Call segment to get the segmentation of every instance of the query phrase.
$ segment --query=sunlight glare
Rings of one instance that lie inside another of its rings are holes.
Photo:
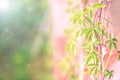
[[[4,0],[0,1],[0,9],[1,11],[5,11],[9,10],[10,6],[10,2],[7,1],[7,0]]]

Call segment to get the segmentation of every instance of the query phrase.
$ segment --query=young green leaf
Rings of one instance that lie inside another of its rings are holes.
[[[113,76],[113,72],[115,71],[111,70],[106,70],[105,78],[106,77],[110,78],[108,79],[110,80]]]
[[[95,8],[104,8],[106,6],[102,3],[97,3],[92,6]]]
[[[100,44],[103,42],[100,40],[96,40],[95,43]]]
[[[99,27],[103,25],[103,23],[102,22],[98,22],[95,26],[95,27]]]
[[[87,39],[91,36],[93,31],[92,28],[87,28],[83,29],[81,34],[84,35],[85,35],[86,39]]]
[[[84,15],[88,14],[90,10],[91,9],[86,9],[86,7],[83,11]]]
[[[88,39],[92,33],[92,29],[88,29],[86,33],[86,38]]]
[[[66,52],[74,52],[76,49],[77,48],[75,40],[70,40],[67,45],[66,48]]]
[[[120,61],[120,55],[118,55],[118,61]]]
[[[117,40],[118,39],[114,38],[112,39],[111,39],[105,42],[108,44],[108,45],[110,49],[110,50],[115,49],[117,49]],[[112,38],[111,36],[110,38]]]
[[[91,67],[90,74],[95,74],[97,77],[98,73],[98,65],[96,63],[92,69]]]
[[[68,34],[72,33],[73,30],[71,29],[67,29],[63,31],[66,33],[64,34]]]
[[[90,9],[90,18],[92,18],[94,14],[93,9]]]
[[[118,55],[118,61],[120,61],[120,51],[117,51]]]
[[[85,17],[86,21],[90,27],[94,27],[94,25],[92,21],[92,20],[87,17]]]
[[[89,53],[86,58],[85,65],[88,66],[90,64],[92,57]]]
[[[111,39],[113,38],[113,34],[111,32],[109,35],[110,40]]]
[[[74,24],[78,23],[79,21],[83,15],[81,12],[76,12],[71,19],[72,20]]]
[[[88,64],[88,67],[91,68],[95,66],[95,64]]]
[[[82,49],[88,51],[86,52],[91,52],[93,49],[94,48],[90,45],[93,45],[91,40],[89,40],[85,41],[86,42],[82,45]]]

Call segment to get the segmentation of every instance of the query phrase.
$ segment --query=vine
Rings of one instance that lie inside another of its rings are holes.
[[[68,62],[72,61],[72,63],[75,63],[75,60],[76,56],[83,54],[84,55],[83,60],[84,68],[83,73],[86,73],[82,76],[89,75],[92,80],[103,80],[106,78],[111,79],[113,75],[114,71],[108,69],[108,65],[110,61],[110,57],[112,56],[113,52],[113,50],[117,50],[117,40],[114,36],[113,38],[113,33],[108,32],[108,27],[113,26],[114,26],[110,21],[109,11],[111,4],[111,2],[106,0],[101,0],[91,4],[85,4],[83,8],[79,7],[80,8],[75,10],[75,9],[71,11],[72,13],[71,21],[72,21],[74,27],[70,27],[72,28],[65,31],[68,32],[69,32],[70,38],[68,44],[66,48],[66,51],[70,53],[68,54],[67,55],[68,58],[71,54],[71,60],[68,60]],[[106,54],[110,54],[105,62],[104,58]],[[79,75],[78,77],[75,72],[73,73],[77,78],[72,80],[78,80]],[[83,40],[82,44],[79,44],[79,40],[82,40],[83,38]],[[119,54],[118,60],[120,59],[120,55]],[[120,53],[120,51],[117,52]],[[81,80],[83,79],[82,77]],[[76,68],[75,66],[74,68]]]

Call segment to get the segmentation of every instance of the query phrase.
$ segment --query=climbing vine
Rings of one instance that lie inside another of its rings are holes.
[[[118,51],[118,55],[120,53],[117,49],[117,40],[113,35],[113,33],[108,31],[109,26],[110,27],[114,27],[114,26],[110,20],[109,11],[111,4],[111,2],[106,0],[100,0],[96,2],[89,4],[91,3],[84,4],[84,6],[78,8],[70,11],[68,12],[72,13],[72,15],[71,20],[73,24],[73,27],[70,28],[65,31],[65,32],[69,33],[70,37],[68,43],[66,47],[66,51],[68,52],[67,57],[67,61],[70,67],[71,66],[72,66],[68,71],[72,69],[72,80],[79,80],[79,76],[76,74],[75,69],[78,68],[75,63],[77,63],[75,57],[82,54],[84,55],[83,60],[83,62],[79,64],[81,65],[82,64],[84,68],[83,73],[84,74],[83,76],[89,75],[91,79],[89,80],[104,80],[104,78],[106,78],[111,79],[113,75],[114,71],[108,69],[108,65],[110,61],[110,57],[112,56],[113,52],[113,50],[117,50]],[[108,56],[107,60],[104,60],[104,58],[107,53],[108,55]],[[86,0],[82,0],[83,4],[85,1]],[[82,41],[82,44],[79,44],[80,41]],[[120,57],[118,57],[118,61],[120,58]],[[81,80],[83,79],[82,77]],[[68,58],[69,56],[69,60]]]

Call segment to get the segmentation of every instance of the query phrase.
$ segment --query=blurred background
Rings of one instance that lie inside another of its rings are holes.
[[[51,27],[49,22],[48,5],[48,0],[0,0],[0,80],[54,80],[53,77],[52,62],[52,58],[51,39]]]

